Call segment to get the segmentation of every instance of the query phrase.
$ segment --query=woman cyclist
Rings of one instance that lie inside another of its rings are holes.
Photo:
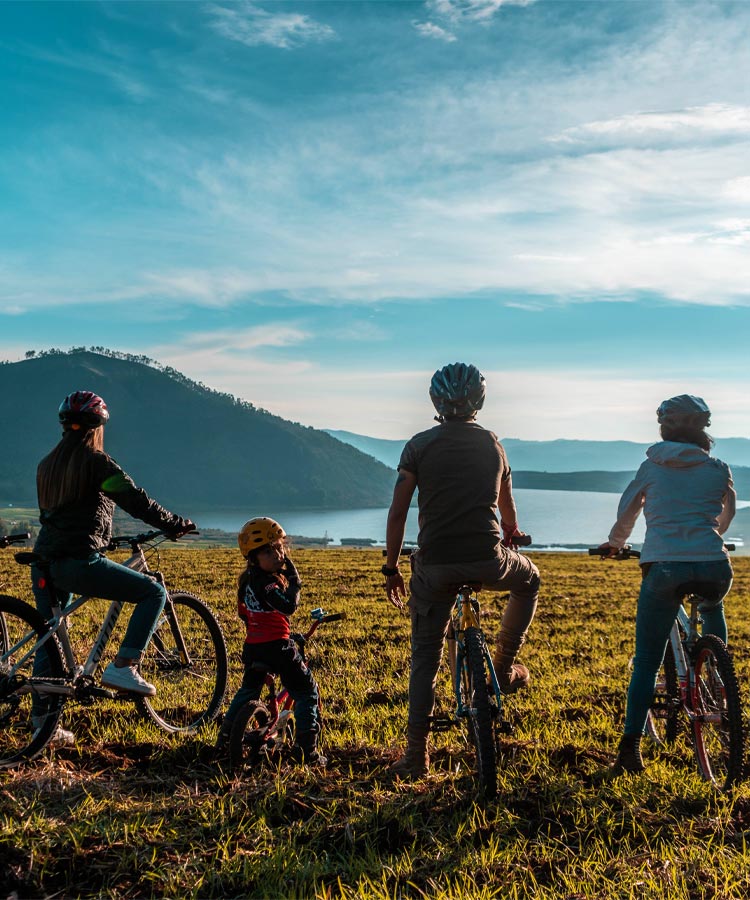
[[[193,522],[169,512],[147,496],[103,449],[103,430],[110,416],[105,401],[91,391],[75,391],[65,398],[58,410],[63,432],[60,442],[38,465],[37,487],[41,527],[34,550],[45,562],[32,567],[32,585],[38,609],[46,619],[51,617],[51,603],[46,582],[47,573],[53,581],[61,607],[65,606],[73,593],[136,604],[116,659],[103,671],[102,684],[126,692],[153,696],[157,690],[140,676],[138,664],[166,601],[165,588],[152,578],[110,560],[103,555],[111,536],[113,511],[116,504],[128,513],[154,527],[168,531],[175,537],[194,529]],[[45,656],[39,654],[37,674],[43,674]],[[44,715],[36,707],[32,716]],[[72,734],[57,735],[70,741]]]
[[[612,556],[624,546],[642,507],[648,528],[641,553],[642,581],[636,616],[636,644],[633,671],[628,691],[625,726],[612,772],[641,772],[645,768],[639,749],[654,694],[656,679],[681,599],[680,587],[689,582],[701,582],[706,600],[700,607],[704,633],[715,635],[726,643],[727,633],[723,601],[732,583],[732,570],[722,537],[734,517],[736,496],[729,467],[709,454],[713,441],[704,429],[710,424],[710,410],[702,398],[684,394],[665,400],[656,411],[662,440],[647,449],[647,459],[621,497],[618,509],[618,518],[601,550]]]

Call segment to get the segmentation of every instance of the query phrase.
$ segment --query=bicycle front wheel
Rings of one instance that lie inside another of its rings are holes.
[[[695,648],[692,702],[694,717],[692,725],[694,745],[699,770],[703,778],[711,782],[720,790],[726,790],[740,780],[743,772],[744,742],[740,694],[732,659],[724,643],[714,635],[704,635],[698,641]]]
[[[196,596],[186,592],[176,591],[169,594],[169,599],[139,667],[144,678],[156,687],[157,693],[152,697],[142,697],[136,701],[142,714],[166,732],[193,732],[215,719],[218,713],[226,691],[228,672],[228,660],[225,640],[219,624],[210,608]]]
[[[671,642],[667,644],[663,663],[657,677],[654,699],[648,714],[646,725],[647,732],[654,742],[660,745],[672,744],[677,736],[681,703],[680,691],[676,665],[673,648]]]
[[[497,790],[497,764],[495,730],[488,688],[488,669],[485,661],[484,636],[478,628],[466,628],[464,635],[464,654],[462,680],[467,717],[467,723],[470,739],[475,749],[477,776],[484,797],[493,798]]]
[[[271,719],[270,713],[266,706],[260,701],[248,701],[240,709],[232,725],[229,741],[229,755],[231,768],[236,771],[257,765],[267,744],[269,730],[268,725]]]
[[[55,679],[62,686],[63,665],[56,637],[52,636],[35,652],[31,652],[36,642],[50,632],[40,613],[19,598],[0,596],[0,768],[12,768],[39,755],[47,745],[55,732],[64,700],[63,694],[39,694],[34,685],[42,679]]]

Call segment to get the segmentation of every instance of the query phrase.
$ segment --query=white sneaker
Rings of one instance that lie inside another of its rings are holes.
[[[101,681],[102,685],[126,692],[149,696],[154,696],[157,692],[155,686],[149,683],[142,678],[135,665],[118,667],[112,662],[104,670]]]
[[[58,724],[48,742],[48,745],[55,746],[75,745],[75,736],[73,732],[65,729]],[[43,724],[43,717],[32,716],[32,726],[34,730],[34,738]]]

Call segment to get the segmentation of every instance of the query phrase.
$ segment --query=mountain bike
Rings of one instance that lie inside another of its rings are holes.
[[[658,746],[670,745],[677,739],[681,720],[687,722],[691,733],[693,750],[700,776],[720,790],[728,790],[742,778],[744,759],[744,734],[740,693],[732,657],[723,641],[716,636],[702,634],[699,606],[707,600],[699,593],[706,588],[698,582],[688,582],[679,588],[681,602],[667,645],[664,660],[657,677],[654,699],[647,717],[646,732]],[[622,560],[640,557],[640,553],[627,546],[612,559]],[[599,548],[591,548],[589,555],[602,555]],[[727,550],[734,550],[734,545],[725,544]]]
[[[53,738],[65,700],[71,699],[87,706],[102,700],[122,699],[134,703],[140,713],[167,733],[191,733],[212,721],[218,714],[227,686],[228,660],[223,633],[211,609],[195,595],[181,590],[168,591],[167,601],[139,666],[143,677],[157,687],[157,695],[149,697],[107,689],[97,682],[99,665],[124,603],[112,601],[83,665],[77,662],[69,628],[70,619],[92,598],[81,595],[62,607],[47,565],[36,553],[18,552],[15,559],[21,564],[35,565],[42,571],[52,606],[52,618],[46,623],[36,608],[18,598],[0,594],[0,768],[10,768],[39,755]],[[163,583],[163,575],[149,566],[149,558],[158,554],[157,547],[171,536],[162,530],[112,538],[108,550],[129,547],[132,554],[124,564]]]
[[[475,751],[477,779],[482,793],[489,800],[497,794],[497,772],[501,735],[509,735],[514,730],[511,722],[504,717],[503,695],[481,623],[481,612],[478,594],[482,586],[479,582],[458,585],[446,637],[452,688],[455,696],[455,711],[451,717],[432,717],[429,724],[433,732],[445,731],[456,726],[465,726],[469,741]],[[531,535],[521,535],[514,538],[514,546],[529,546],[532,542]],[[411,557],[413,550],[401,550],[400,555]]]
[[[252,669],[265,674],[264,685],[269,689],[265,700],[251,700],[241,707],[232,725],[229,741],[229,759],[231,768],[235,770],[256,766],[264,759],[274,762],[279,761],[295,742],[294,701],[285,687],[277,690],[276,675],[265,663],[257,662],[252,664]],[[312,622],[305,634],[293,633],[291,637],[297,645],[304,660],[306,661],[306,643],[323,623],[329,623],[346,619],[346,613],[327,614],[323,609],[319,608],[311,611]]]

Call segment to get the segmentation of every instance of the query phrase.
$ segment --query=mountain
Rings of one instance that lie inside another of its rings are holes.
[[[18,362],[0,364],[0,420],[3,424],[0,446],[0,498],[22,505],[35,505],[35,472],[38,461],[57,443],[60,433],[56,410],[66,394],[81,388],[103,395],[112,416],[105,429],[105,448],[137,482],[159,501],[185,516],[206,508],[244,509],[250,515],[264,515],[264,509],[381,507],[389,504],[393,486],[393,473],[386,466],[321,431],[287,421],[226,394],[216,392],[146,358],[80,348],[68,352],[52,351]]]
[[[622,441],[595,441],[562,439],[549,441],[528,441],[512,438],[501,438],[514,472],[561,473],[598,472],[635,472],[645,457],[645,452],[650,444]],[[406,440],[393,440],[373,438],[345,431],[328,430],[329,434],[392,467],[396,466]],[[750,438],[719,438],[712,453],[732,466],[750,466]]]

